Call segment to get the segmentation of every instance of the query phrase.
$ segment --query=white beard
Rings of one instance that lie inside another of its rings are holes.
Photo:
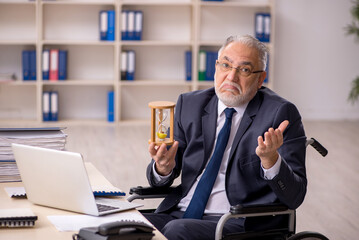
[[[236,83],[232,82],[224,81],[220,86],[219,88],[215,87],[215,91],[218,97],[226,106],[231,107],[237,107],[244,104],[249,102],[255,95],[257,91],[257,88],[255,83],[253,83],[245,94],[243,94],[241,89],[239,85]],[[221,92],[220,90],[224,84],[230,85],[235,87],[238,90],[239,94],[235,95],[228,92],[234,92],[233,90],[226,90],[227,92]],[[216,82],[215,85],[216,87]]]

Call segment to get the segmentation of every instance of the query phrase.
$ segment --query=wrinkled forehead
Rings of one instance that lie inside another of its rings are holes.
[[[260,63],[259,54],[258,50],[256,48],[248,46],[242,43],[238,42],[232,42],[225,47],[221,53],[219,57],[219,60],[225,60],[230,62],[234,64],[245,64],[256,65]]]

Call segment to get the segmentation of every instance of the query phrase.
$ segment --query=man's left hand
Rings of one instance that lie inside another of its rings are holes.
[[[289,120],[286,120],[281,123],[277,129],[269,128],[267,132],[265,132],[264,137],[260,136],[258,138],[258,145],[256,149],[256,154],[260,157],[262,166],[264,169],[268,169],[272,167],[276,162],[279,156],[278,152],[277,151],[279,148],[283,143],[283,133],[289,124]]]

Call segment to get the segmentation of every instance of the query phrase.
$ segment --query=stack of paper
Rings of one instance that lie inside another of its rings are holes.
[[[0,182],[4,182],[21,181],[20,175],[16,165],[14,157],[11,146],[11,143],[16,143],[47,148],[59,150],[64,150],[66,142],[67,134],[63,133],[62,128],[0,128]]]

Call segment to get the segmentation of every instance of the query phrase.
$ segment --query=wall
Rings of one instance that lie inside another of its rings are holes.
[[[352,81],[359,73],[359,41],[356,42],[354,36],[347,36],[344,29],[352,20],[350,12],[352,5],[352,0],[276,0],[276,19],[275,26],[276,30],[275,41],[275,82],[274,87],[276,92],[295,103],[299,109],[304,120],[325,119],[333,120],[354,119],[359,119],[359,101],[353,105],[347,101]]]

